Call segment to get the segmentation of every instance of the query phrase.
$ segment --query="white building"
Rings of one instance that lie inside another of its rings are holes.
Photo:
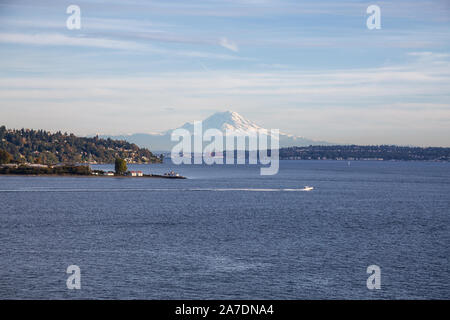
[[[134,177],[139,176],[137,177],[141,177],[143,176],[143,172],[141,171],[130,171],[130,175]]]

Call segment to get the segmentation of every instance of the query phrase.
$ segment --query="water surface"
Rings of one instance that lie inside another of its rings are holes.
[[[450,200],[450,163],[353,161],[350,166],[344,161],[282,161],[279,174],[274,176],[260,176],[258,166],[210,166],[132,165],[130,169],[161,174],[172,169],[189,178],[184,180],[83,177],[34,177],[0,176],[0,298],[70,299],[75,298],[166,299],[317,299],[450,298],[449,246]],[[380,265],[382,272],[382,290],[369,291],[366,286],[366,267],[373,264]],[[73,263],[81,267],[82,290],[67,290],[65,269]],[[298,191],[305,185],[315,186],[312,192]],[[96,166],[111,170],[113,166]]]

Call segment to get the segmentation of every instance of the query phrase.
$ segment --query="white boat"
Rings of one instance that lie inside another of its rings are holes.
[[[310,191],[314,189],[315,188],[310,186],[306,186],[302,189],[305,191]]]

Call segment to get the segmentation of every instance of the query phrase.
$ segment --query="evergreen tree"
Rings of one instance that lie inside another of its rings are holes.
[[[2,149],[0,149],[0,164],[6,164],[11,162],[12,158],[11,154],[10,154],[6,151]]]
[[[115,171],[117,175],[124,175],[127,171],[127,165],[125,160],[121,158],[116,158],[115,161]]]

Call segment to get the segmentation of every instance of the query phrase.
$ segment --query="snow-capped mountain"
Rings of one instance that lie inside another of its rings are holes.
[[[229,111],[215,113],[209,117],[202,121],[202,128],[203,132],[209,129],[217,129],[221,131],[225,137],[227,133],[235,135],[245,135],[252,131],[256,133],[260,130],[265,129],[244,118],[236,112]],[[171,135],[175,128],[158,134],[151,134],[139,133],[130,135],[114,136],[104,136],[116,139],[125,140],[129,142],[134,143],[141,147],[146,147],[153,151],[170,151],[177,142],[171,141]],[[279,137],[279,143],[280,147],[319,145],[329,145],[330,143],[322,141],[316,141],[301,137],[287,134],[280,132]],[[187,130],[193,134],[194,130],[194,123],[187,122],[179,128]],[[267,130],[269,135],[271,130]]]
[[[236,112],[230,111],[226,111],[224,112],[218,112],[212,115],[206,119],[202,121],[203,130],[212,129],[218,129],[225,134],[227,130],[232,131],[236,133],[240,133],[245,134],[246,132],[257,131],[264,128],[262,128],[252,122],[245,119],[240,115]],[[193,132],[193,123],[186,123],[180,128],[186,129],[191,132]]]

